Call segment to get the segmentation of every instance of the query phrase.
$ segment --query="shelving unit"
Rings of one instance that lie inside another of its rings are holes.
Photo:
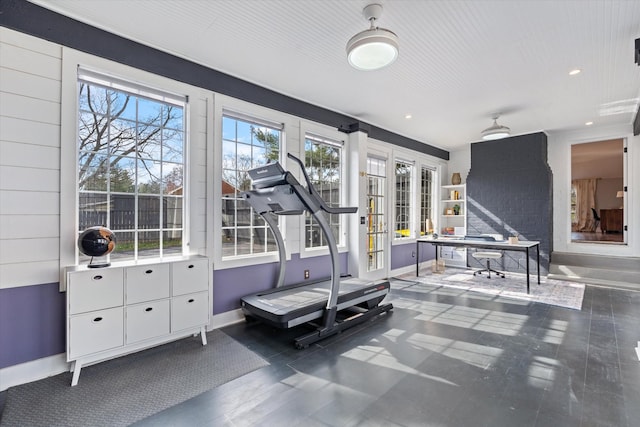
[[[466,201],[466,184],[461,184],[457,185],[445,185],[441,186],[441,209],[438,234],[442,237],[460,238],[466,236],[466,214],[467,210]],[[440,257],[444,260],[447,265],[453,266],[466,267],[467,263],[466,249],[462,248],[440,247]],[[460,208],[456,210],[456,205]]]
[[[115,263],[109,267],[91,269],[86,266],[71,266],[66,269],[67,341],[67,362],[73,362],[72,387],[77,384],[82,367],[196,334],[201,334],[202,345],[206,345],[205,329],[210,320],[211,302],[209,291],[209,263],[207,257],[193,256],[175,261],[133,264],[127,263]]]

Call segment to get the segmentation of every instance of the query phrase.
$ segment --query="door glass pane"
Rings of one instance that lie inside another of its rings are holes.
[[[385,268],[384,261],[384,235],[386,232],[385,203],[385,194],[384,190],[386,187],[385,166],[386,160],[368,157],[367,162],[367,178],[368,182],[367,191],[367,254],[368,259],[367,270],[369,272]]]

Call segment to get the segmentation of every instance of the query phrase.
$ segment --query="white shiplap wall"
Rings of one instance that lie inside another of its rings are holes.
[[[188,150],[191,162],[190,174],[188,178],[190,214],[189,221],[190,230],[189,239],[191,253],[206,254],[208,245],[206,233],[207,227],[207,166],[213,142],[208,118],[213,102],[213,94],[208,91],[172,81],[118,64],[62,47],[0,26],[0,288],[6,288],[58,282],[60,278],[60,267],[73,262],[75,247],[75,222],[74,218],[75,188],[61,188],[61,183],[75,182],[75,96],[75,71],[78,64],[88,65],[92,68],[188,96],[190,101],[189,114],[190,142]],[[61,146],[61,139],[68,145]]]
[[[4,288],[54,282],[58,281],[59,257],[60,127],[61,47],[54,44],[1,27],[0,32],[0,288]]]

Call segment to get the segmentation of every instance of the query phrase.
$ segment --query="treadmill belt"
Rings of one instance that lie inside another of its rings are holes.
[[[292,317],[298,316],[304,313],[318,310],[326,305],[330,293],[331,281],[327,280],[306,285],[281,288],[243,297],[242,304],[244,309],[257,316],[277,321],[286,322]],[[354,278],[346,278],[340,281],[338,301],[350,297],[362,297],[366,294],[385,291],[384,293],[388,292],[388,282],[375,282]],[[372,298],[377,297],[372,294]]]

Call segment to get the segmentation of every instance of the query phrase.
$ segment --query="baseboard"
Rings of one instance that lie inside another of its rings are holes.
[[[62,353],[56,355],[47,357],[0,369],[0,391],[3,391],[11,387],[35,381],[69,371],[69,364],[66,360],[66,353]]]
[[[244,321],[244,315],[241,309],[232,310],[212,316],[211,322],[207,330],[209,331],[214,329],[218,329],[226,326]]]
[[[411,273],[415,273],[416,269],[415,263],[414,265],[410,265],[396,269],[390,271],[389,273],[389,277],[396,277],[405,274]]]
[[[6,390],[11,387],[35,381],[59,374],[70,370],[70,363],[66,362],[66,352],[55,355],[0,369],[0,392]],[[244,321],[244,316],[241,309],[238,309],[212,316],[210,325],[208,326],[207,331],[221,328],[225,326]]]

